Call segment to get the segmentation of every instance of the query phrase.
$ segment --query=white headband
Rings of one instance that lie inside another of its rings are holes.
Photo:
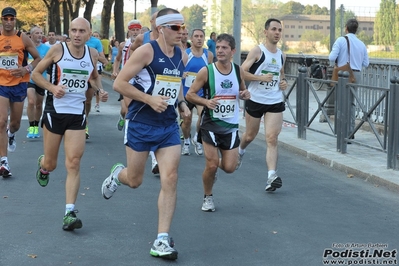
[[[176,21],[183,23],[184,23],[184,18],[181,14],[175,13],[173,14],[169,14],[159,17],[156,18],[156,26],[161,26],[159,25],[165,24],[169,22]]]

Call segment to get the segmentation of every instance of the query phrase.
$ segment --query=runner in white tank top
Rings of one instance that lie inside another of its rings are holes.
[[[276,175],[278,154],[277,150],[278,136],[282,128],[283,112],[285,109],[285,105],[282,91],[287,88],[287,83],[284,72],[284,66],[285,56],[277,46],[282,34],[282,25],[280,21],[276,19],[268,19],[265,24],[265,28],[264,32],[266,38],[264,43],[252,49],[243,63],[242,67],[245,72],[245,80],[250,82],[249,89],[251,93],[251,99],[247,101],[245,105],[246,115],[246,130],[242,137],[239,149],[239,161],[237,169],[241,166],[246,147],[252,142],[258,133],[262,116],[264,117],[264,123],[265,135],[267,147],[266,162],[268,170],[268,175],[265,190],[269,192],[274,191],[282,186],[282,179]]]
[[[202,175],[203,181],[204,197],[201,211],[210,212],[216,211],[213,199],[213,185],[217,177],[217,172],[219,168],[228,173],[234,173],[238,160],[238,148],[240,140],[238,135],[239,121],[239,99],[245,100],[250,98],[250,94],[246,87],[243,79],[244,73],[238,65],[231,63],[231,60],[235,51],[235,41],[234,37],[228,34],[220,34],[216,40],[216,45],[217,61],[214,63],[202,68],[198,73],[186,96],[187,100],[195,104],[204,106],[204,111],[202,112],[199,139],[202,143],[205,153],[205,168]],[[204,97],[199,96],[198,93],[203,88]]]
[[[86,119],[85,114],[85,94],[87,90],[89,78],[98,91],[102,101],[107,101],[108,93],[103,90],[100,77],[95,67],[99,56],[98,52],[92,48],[88,48],[85,44],[91,34],[90,24],[85,18],[76,18],[71,22],[69,31],[71,42],[53,45],[32,73],[32,80],[40,87],[47,90],[46,106],[42,118],[44,155],[39,156],[36,178],[40,186],[44,187],[48,185],[50,172],[54,170],[57,165],[59,148],[63,139],[66,157],[65,164],[67,175],[65,183],[66,199],[65,215],[63,219],[63,230],[71,231],[82,227],[82,221],[76,217],[75,206],[80,184],[80,164],[84,151],[86,139],[85,134]],[[51,66],[51,82],[46,80],[42,74]],[[47,196],[46,200],[51,200]]]

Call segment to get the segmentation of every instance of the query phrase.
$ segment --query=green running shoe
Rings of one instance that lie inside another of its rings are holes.
[[[117,127],[118,130],[121,131],[122,131],[125,124],[125,120],[121,115],[118,120]]]
[[[34,128],[34,135],[33,133],[34,138],[39,138],[40,137],[39,128],[40,127],[36,126]]]
[[[68,231],[73,231],[74,229],[78,229],[82,228],[82,221],[78,218],[76,217],[76,213],[74,213],[78,211],[68,211],[66,215],[64,216],[63,221],[63,230]]]
[[[47,186],[47,185],[49,181],[49,174],[51,174],[47,171],[43,171],[45,170],[41,169],[41,164],[40,166],[41,161],[44,156],[45,155],[40,155],[38,159],[38,169],[36,174],[36,178],[40,186],[44,187]]]

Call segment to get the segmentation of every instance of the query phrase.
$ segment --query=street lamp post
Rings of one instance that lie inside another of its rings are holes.
[[[136,10],[137,0],[134,0],[134,19],[137,19],[136,14]]]

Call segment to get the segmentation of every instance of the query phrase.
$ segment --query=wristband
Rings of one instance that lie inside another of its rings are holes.
[[[32,70],[31,69],[28,64],[27,66],[23,67],[28,71],[26,72],[31,73]]]
[[[188,105],[187,101],[183,100],[182,100],[178,102],[178,106],[180,109],[180,105],[183,103],[185,103],[187,107]]]

